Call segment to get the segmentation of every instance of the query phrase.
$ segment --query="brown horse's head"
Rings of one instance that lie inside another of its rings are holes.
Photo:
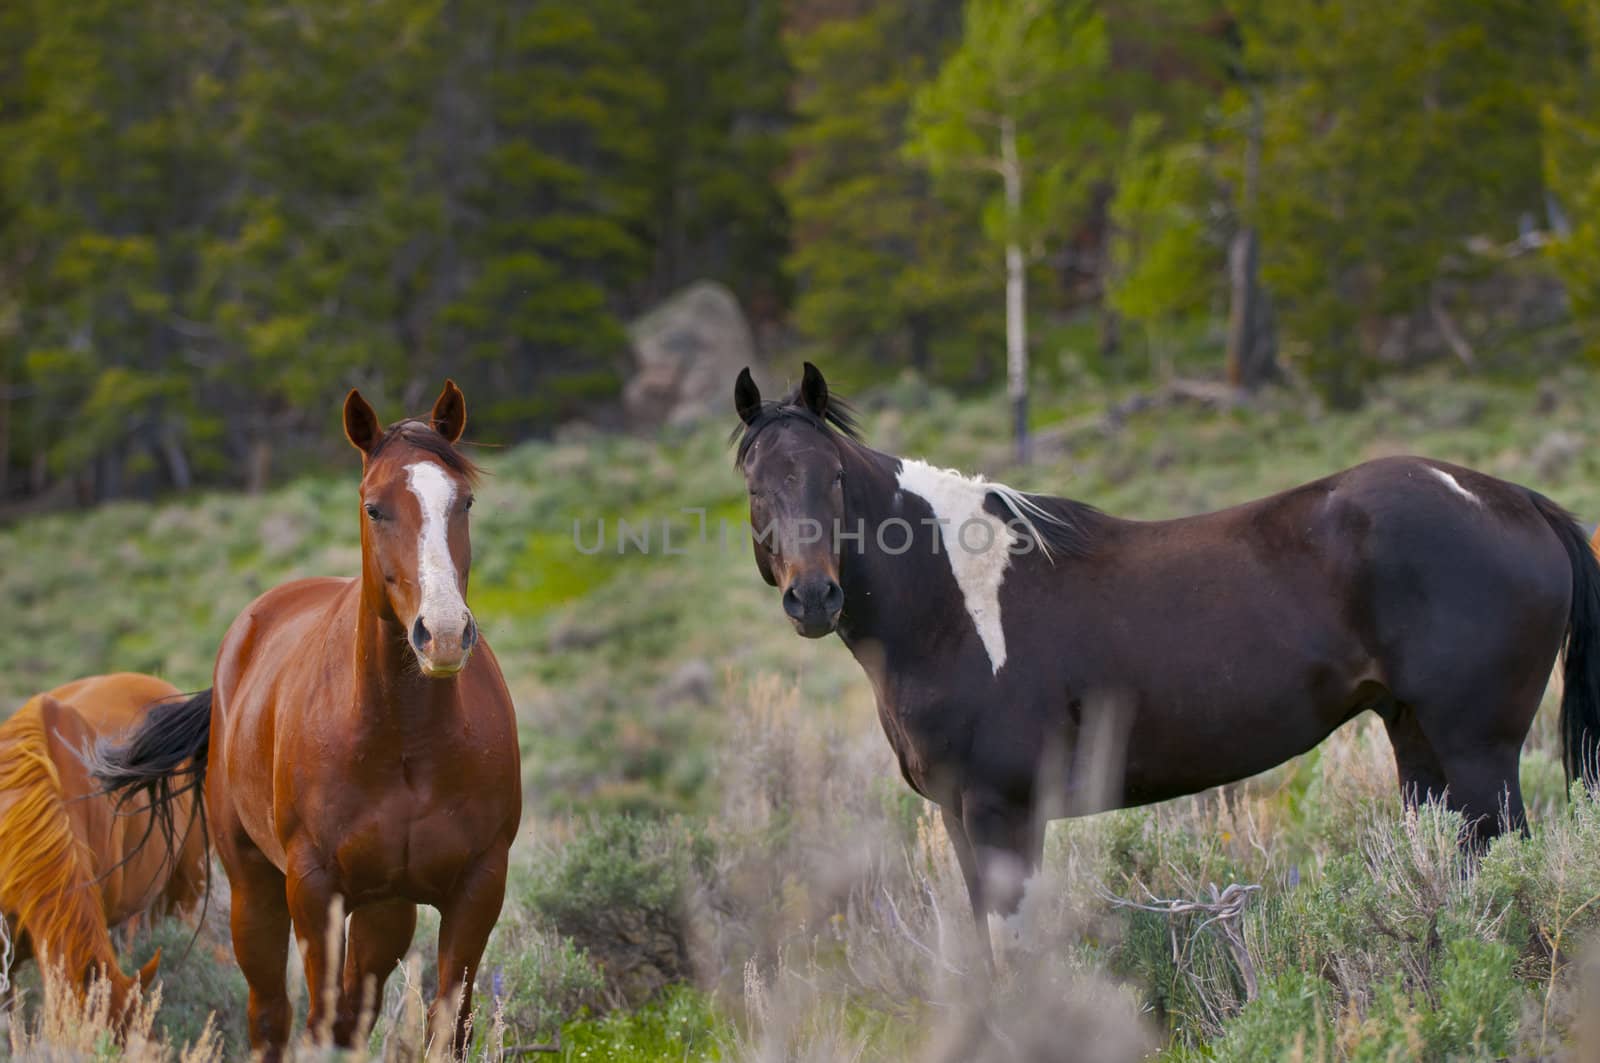
[[[830,423],[849,433],[853,427],[847,412],[831,405],[824,376],[807,361],[799,390],[781,402],[764,402],[747,368],[739,375],[735,388],[735,406],[743,424],[737,462],[747,481],[756,564],[767,582],[783,591],[783,608],[797,631],[805,637],[819,638],[836,630],[845,599],[840,582],[839,533],[844,527],[844,465]]]
[[[382,429],[370,404],[354,389],[343,406],[346,437],[364,454],[361,486],[363,573],[369,608],[402,626],[425,676],[448,677],[463,669],[477,640],[477,628],[465,599],[471,556],[467,514],[472,504],[476,467],[454,447],[465,426],[465,397],[452,381],[447,381],[427,421],[407,420]]]
[[[158,948],[155,953],[132,977],[125,975],[114,963],[103,970],[110,983],[110,1014],[120,1030],[130,1017],[131,1005],[144,993],[148,991],[158,972],[162,951]]]

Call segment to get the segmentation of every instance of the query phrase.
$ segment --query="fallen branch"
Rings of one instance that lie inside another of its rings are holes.
[[[1244,982],[1247,1002],[1255,1000],[1259,994],[1257,974],[1243,938],[1242,917],[1250,895],[1262,889],[1259,884],[1232,884],[1219,892],[1215,884],[1208,884],[1211,901],[1156,898],[1141,882],[1140,887],[1148,900],[1141,902],[1118,897],[1102,889],[1098,890],[1100,897],[1115,907],[1136,909],[1171,916],[1198,914],[1205,916],[1190,936],[1187,951],[1201,932],[1210,930],[1220,939],[1234,961]],[[1183,963],[1174,936],[1175,948],[1174,962]]]

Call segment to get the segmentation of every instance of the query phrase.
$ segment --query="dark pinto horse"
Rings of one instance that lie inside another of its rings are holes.
[[[1562,725],[1567,769],[1593,782],[1600,714],[1600,567],[1571,515],[1535,492],[1470,470],[1420,458],[1385,458],[1222,512],[1156,523],[1117,519],[1076,501],[1030,494],[873,450],[858,441],[848,411],[831,398],[822,374],[807,363],[800,388],[779,402],[764,401],[747,370],[736,381],[738,464],[747,481],[757,564],[798,633],[813,639],[837,631],[874,685],[880,718],[910,786],[939,805],[987,944],[986,911],[1014,911],[1025,879],[1040,861],[1045,818],[1165,800],[1251,776],[1310,749],[1355,715],[1372,709],[1386,724],[1406,797],[1442,799],[1465,815],[1478,842],[1525,822],[1518,780],[1519,753],[1558,653],[1566,647]],[[1087,793],[1082,770],[1061,770],[1107,722],[1121,741],[1103,793]]]
[[[330,1020],[334,1043],[348,1047],[364,1034],[387,978],[411,945],[419,902],[441,912],[435,1022],[452,1027],[456,1053],[465,1049],[474,973],[502,904],[508,856],[522,810],[518,739],[512,702],[488,643],[481,641],[465,599],[470,556],[468,517],[476,468],[454,447],[465,425],[465,399],[449,381],[426,421],[407,420],[383,429],[369,404],[353,390],[344,404],[345,434],[363,454],[359,515],[363,563],[359,579],[305,579],[281,585],[250,604],[229,627],[215,665],[213,688],[182,704],[158,707],[122,746],[98,750],[97,774],[112,791],[150,791],[155,805],[203,782],[209,826],[232,887],[232,939],[249,991],[251,1045],[277,1059],[289,1036],[291,1012],[284,978],[291,927],[303,953],[313,1032]],[[348,938],[329,916],[341,909],[349,913]]]

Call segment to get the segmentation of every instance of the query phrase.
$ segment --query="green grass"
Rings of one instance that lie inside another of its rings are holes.
[[[683,986],[664,994],[661,998],[631,1012],[616,1012],[600,1018],[579,1018],[567,1023],[561,1029],[561,1052],[555,1057],[566,1063],[658,1063],[669,1060],[690,1063],[710,1063],[724,1059],[723,1046],[732,1039],[732,1027],[719,1015],[710,996]]]

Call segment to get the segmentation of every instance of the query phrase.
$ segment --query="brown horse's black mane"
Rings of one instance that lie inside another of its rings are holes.
[[[393,440],[400,439],[410,445],[438,458],[446,467],[466,477],[469,483],[476,483],[482,473],[479,466],[459,450],[427,422],[419,419],[407,419],[389,425],[368,456],[369,461],[374,461]]]

